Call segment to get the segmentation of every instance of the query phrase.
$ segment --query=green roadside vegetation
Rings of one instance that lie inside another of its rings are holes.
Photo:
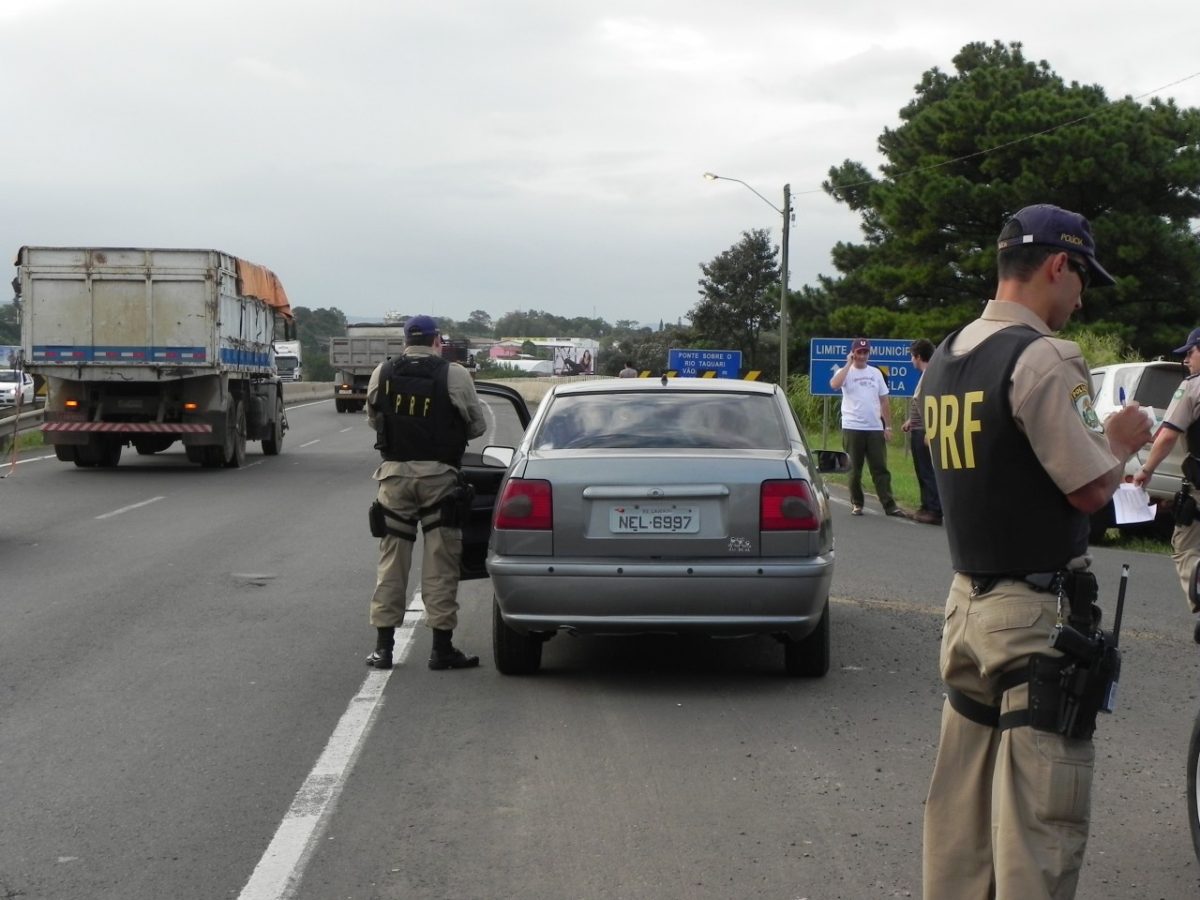
[[[15,446],[18,452],[30,450],[44,446],[43,436],[40,430],[19,432],[16,436]],[[12,452],[13,433],[6,431],[0,434],[0,452]]]

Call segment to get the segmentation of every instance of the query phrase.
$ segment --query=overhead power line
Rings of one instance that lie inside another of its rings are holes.
[[[1108,107],[1104,107],[1087,114],[989,148],[926,166],[918,167],[901,172],[889,178],[877,179],[869,179],[830,186],[835,190],[838,190],[903,178],[910,175],[933,170],[967,160],[979,157],[1029,141],[1037,137],[1052,133],[1063,128],[1075,125],[1096,117],[1106,112]],[[1200,72],[1196,72],[1132,98],[1137,101],[1200,76]],[[825,193],[825,187],[794,192],[793,196],[821,193]]]

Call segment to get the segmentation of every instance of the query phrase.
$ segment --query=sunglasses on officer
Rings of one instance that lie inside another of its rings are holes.
[[[1080,278],[1082,290],[1086,290],[1090,284],[1091,274],[1086,262],[1077,259],[1068,255],[1067,260],[1068,267]]]

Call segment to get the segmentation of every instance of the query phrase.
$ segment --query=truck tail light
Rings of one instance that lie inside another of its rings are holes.
[[[760,489],[760,530],[765,531],[795,530],[814,531],[819,528],[818,505],[815,501],[809,483],[803,480],[772,480],[763,482]]]
[[[552,508],[552,490],[549,481],[512,478],[507,481],[495,508],[494,528],[516,530],[552,530],[553,525]]]
[[[182,407],[185,412],[196,412],[198,409],[198,405],[196,402],[188,401],[182,404]]]
[[[67,399],[64,403],[64,407],[73,410],[78,409],[79,405],[79,401],[75,399]]]

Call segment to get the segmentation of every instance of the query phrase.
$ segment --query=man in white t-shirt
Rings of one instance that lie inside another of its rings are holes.
[[[891,436],[890,410],[887,399],[889,389],[880,370],[869,364],[870,344],[866,338],[855,338],[846,365],[837,370],[830,380],[830,387],[842,392],[841,423],[844,450],[849,454],[851,465],[849,488],[853,515],[862,515],[864,502],[862,474],[865,459],[876,491],[886,516],[902,516],[906,515],[897,505],[891,490],[891,479],[887,464],[887,442]]]

